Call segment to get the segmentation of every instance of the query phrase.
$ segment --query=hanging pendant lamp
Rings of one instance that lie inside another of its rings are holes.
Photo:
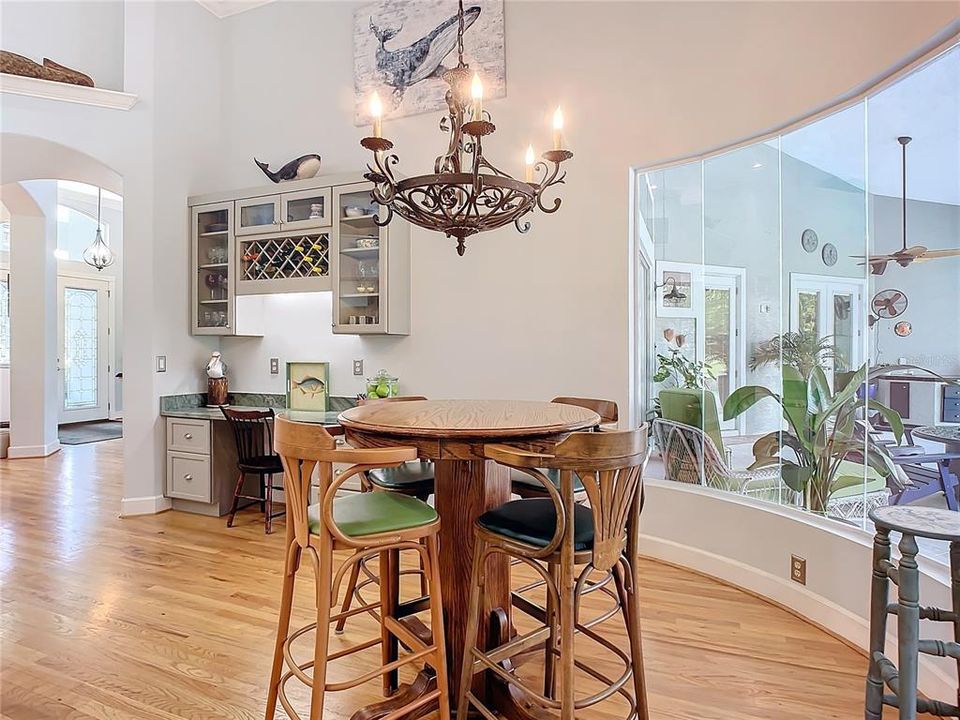
[[[108,245],[104,241],[102,235],[101,219],[102,189],[98,187],[98,204],[97,227],[95,239],[93,243],[85,249],[82,255],[84,262],[100,271],[114,263],[115,257]]]

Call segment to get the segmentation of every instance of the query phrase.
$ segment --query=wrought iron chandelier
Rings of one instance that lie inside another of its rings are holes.
[[[394,144],[382,135],[382,105],[376,92],[371,98],[370,109],[373,120],[373,135],[362,139],[361,146],[373,152],[373,162],[364,176],[374,184],[372,195],[375,202],[386,208],[386,217],[376,220],[380,226],[388,224],[395,213],[417,226],[442,233],[457,240],[457,253],[464,255],[466,237],[513,223],[520,233],[530,230],[530,221],[523,221],[524,216],[538,208],[545,213],[557,212],[561,204],[559,197],[545,205],[543,195],[547,188],[564,183],[563,162],[573,157],[573,153],[563,147],[563,117],[559,107],[554,115],[553,149],[543,153],[537,162],[532,146],[528,147],[525,159],[525,181],[517,180],[493,165],[482,154],[482,139],[495,131],[490,114],[482,109],[483,88],[479,77],[475,72],[471,83],[469,66],[464,62],[463,43],[465,20],[463,1],[459,0],[457,43],[458,65],[444,72],[443,78],[449,87],[446,93],[448,114],[441,119],[440,129],[448,133],[448,150],[436,158],[433,173],[397,179],[393,169],[399,162],[398,156],[390,152]]]
[[[102,189],[98,187],[97,229],[94,242],[83,251],[82,256],[84,262],[100,271],[114,263],[115,257],[108,245],[104,241],[102,235],[101,215],[102,195]]]

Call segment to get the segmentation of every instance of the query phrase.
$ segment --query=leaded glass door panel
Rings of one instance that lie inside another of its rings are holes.
[[[95,420],[109,417],[109,285],[104,280],[62,277],[58,279],[58,313],[59,317],[58,358],[60,413],[59,422],[65,423]]]

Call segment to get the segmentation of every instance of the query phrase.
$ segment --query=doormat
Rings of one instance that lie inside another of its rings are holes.
[[[70,445],[76,445],[111,440],[122,437],[122,423],[117,421],[102,420],[93,422],[73,423],[60,425],[58,429],[59,440],[61,444]]]

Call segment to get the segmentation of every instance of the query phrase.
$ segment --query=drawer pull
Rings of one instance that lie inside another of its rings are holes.
[[[194,439],[192,433],[188,433],[190,432],[184,434],[184,438],[188,440]]]
[[[185,474],[183,478],[186,482],[192,481],[193,478],[191,474]]]

